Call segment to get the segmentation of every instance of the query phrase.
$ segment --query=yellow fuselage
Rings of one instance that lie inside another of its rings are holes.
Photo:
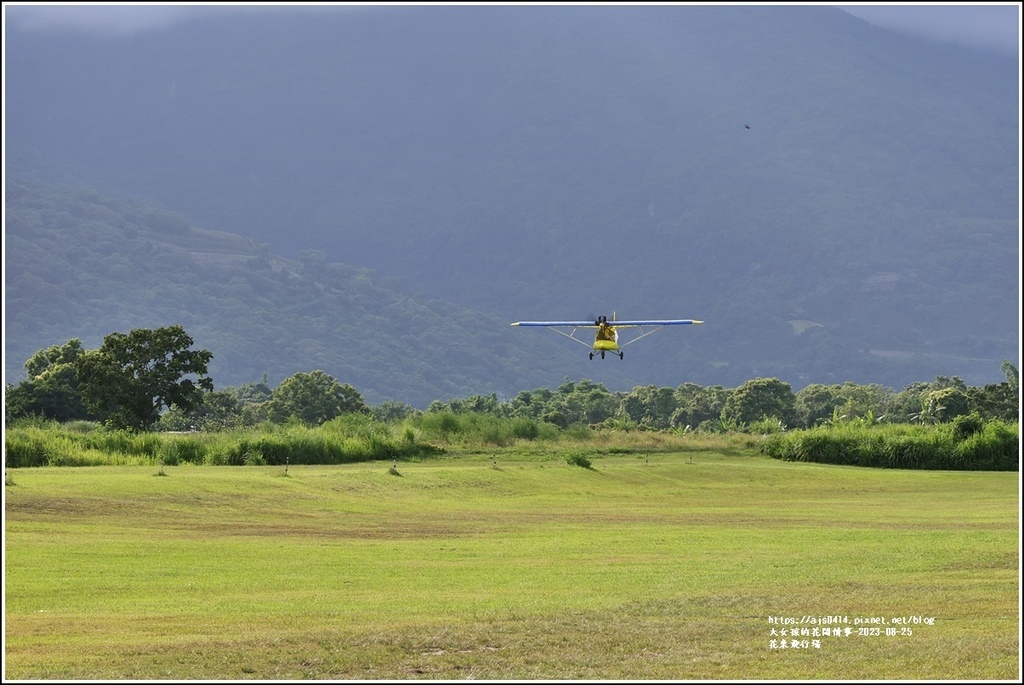
[[[618,334],[613,326],[603,325],[598,328],[593,346],[593,350],[618,351],[619,347],[617,342]]]

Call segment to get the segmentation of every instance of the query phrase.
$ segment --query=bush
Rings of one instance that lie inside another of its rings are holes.
[[[457,434],[462,433],[462,425],[458,417],[453,413],[449,411],[443,411],[439,412],[428,412],[422,415],[419,419],[419,425],[424,434],[436,439],[448,439]]]
[[[1000,420],[994,420],[985,424],[982,430],[974,433],[955,446],[955,458],[961,468],[969,470],[1019,470],[1019,426],[1015,424],[1008,424]]]
[[[958,442],[962,441],[978,433],[984,429],[985,424],[981,417],[976,413],[957,416],[951,423],[951,429],[955,440]]]
[[[566,461],[569,465],[581,467],[587,469],[592,469],[592,464],[589,458],[585,456],[582,452],[577,451],[573,451],[566,456]]]
[[[774,417],[765,417],[760,420],[750,423],[747,429],[751,434],[768,435],[780,433],[785,431],[786,427],[782,420]]]
[[[541,440],[555,440],[559,438],[572,442],[589,442],[595,440],[596,436],[600,435],[600,432],[583,424],[574,424],[563,430],[552,424],[540,422]]]
[[[540,429],[536,421],[532,419],[524,417],[520,417],[512,420],[511,427],[511,433],[516,439],[535,440],[540,436]]]

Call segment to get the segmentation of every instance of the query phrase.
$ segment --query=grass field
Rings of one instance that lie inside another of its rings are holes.
[[[554,453],[533,455],[496,450],[393,465],[390,461],[338,466],[208,466],[11,469],[5,489],[5,679],[930,679],[1020,679],[1019,473],[927,472],[816,465],[705,451],[595,457],[592,470],[569,465]]]

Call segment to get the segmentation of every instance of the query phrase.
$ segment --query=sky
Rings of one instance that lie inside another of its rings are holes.
[[[1014,56],[1019,56],[1021,4],[1017,2],[993,3],[885,3],[835,4],[851,14],[882,28],[896,32],[1002,52]],[[6,2],[4,6],[4,25],[27,30],[78,31],[115,36],[121,36],[165,28],[203,12],[235,12],[241,4],[199,3],[156,3],[112,4],[68,3],[60,5],[23,2]],[[353,8],[369,5],[387,6],[393,3],[302,3],[315,6],[339,6]],[[247,3],[251,6],[272,7],[281,3]],[[295,7],[298,3],[288,3],[287,8]]]

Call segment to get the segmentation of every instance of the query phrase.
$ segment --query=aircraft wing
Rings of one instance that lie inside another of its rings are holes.
[[[586,327],[597,328],[597,325],[592,321],[523,321],[511,323],[514,326],[527,326],[550,327]]]
[[[614,320],[606,323],[614,327],[645,326],[681,325],[692,324],[700,324],[704,321],[689,319],[679,319],[675,320],[624,320],[620,321]],[[522,321],[512,323],[513,326],[563,327],[584,327],[595,328],[598,326],[592,321]]]
[[[607,323],[617,328],[619,327],[640,326],[654,326],[677,325],[700,324],[704,321],[689,319],[679,319],[677,320],[632,320],[612,321]]]

